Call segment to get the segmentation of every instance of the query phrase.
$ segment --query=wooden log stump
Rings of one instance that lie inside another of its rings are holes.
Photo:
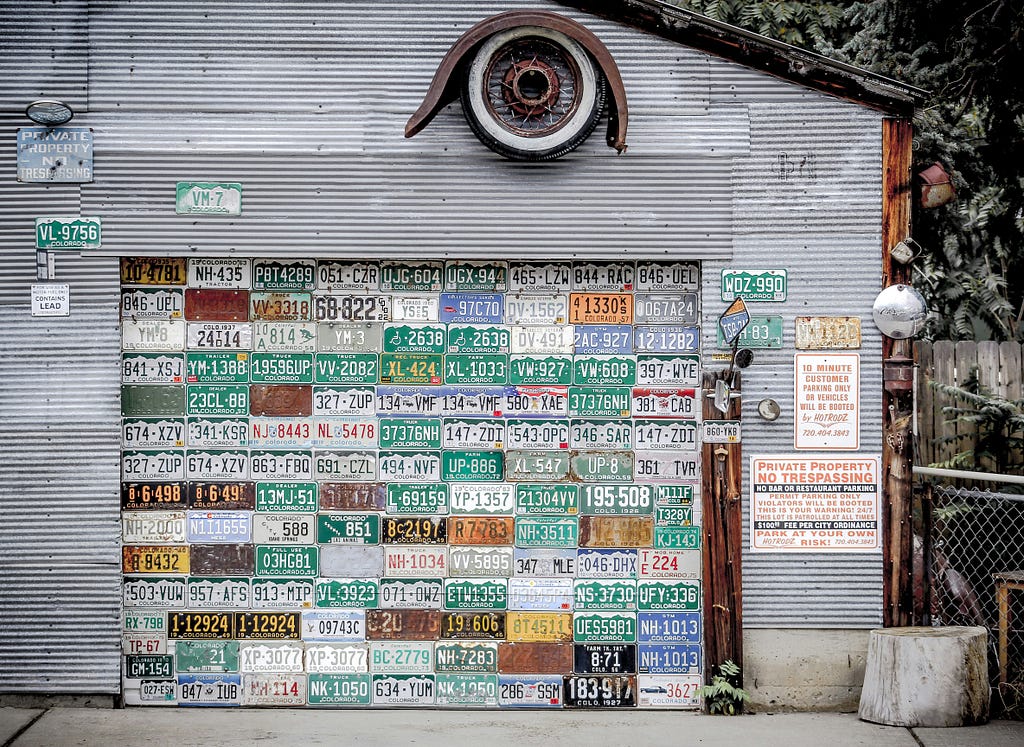
[[[947,727],[980,724],[988,721],[989,691],[986,645],[988,631],[983,627],[952,627],[898,627],[872,630],[870,634],[864,683],[859,706],[859,719],[881,724],[909,727]]]

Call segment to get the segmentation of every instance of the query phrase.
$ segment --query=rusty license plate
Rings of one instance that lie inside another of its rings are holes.
[[[253,544],[193,544],[190,548],[190,560],[191,572],[196,575],[213,576],[240,576],[253,575],[255,566],[255,550]]]
[[[122,572],[127,573],[148,573],[171,574],[188,573],[190,569],[190,547],[186,545],[167,545],[163,546],[147,545],[127,545],[122,547]]]
[[[312,408],[313,397],[312,386],[304,385],[268,385],[251,385],[250,390],[250,414],[256,416],[295,416],[308,417],[312,415]]]
[[[457,516],[448,518],[448,540],[451,545],[512,545],[514,538],[514,519],[510,517],[492,517]]]
[[[320,484],[320,508],[326,510],[363,511],[382,511],[386,508],[387,494],[387,484],[378,482],[366,483],[337,483],[327,482]]]
[[[192,321],[237,322],[247,321],[249,317],[249,291],[236,290],[187,288],[185,292],[185,318]]]
[[[520,642],[506,642],[499,645],[498,654],[499,669],[502,673],[519,674],[546,673],[563,673],[572,671],[574,653],[572,643]]]
[[[653,540],[653,518],[649,516],[581,516],[579,520],[579,546],[584,547],[651,547]]]
[[[188,487],[188,493],[189,507],[196,510],[255,510],[255,485],[251,482],[189,482]]]
[[[441,630],[441,619],[439,610],[381,609],[366,610],[366,638],[371,640],[438,640]]]
[[[121,509],[128,511],[153,510],[170,510],[187,508],[187,497],[186,484],[182,482],[126,482],[121,484]]]

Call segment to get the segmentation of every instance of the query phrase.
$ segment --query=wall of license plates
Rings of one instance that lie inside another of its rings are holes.
[[[122,375],[123,685],[126,702],[134,704],[501,707],[697,707],[702,668],[699,507],[699,265],[685,262],[376,262],[219,258],[121,258]]]

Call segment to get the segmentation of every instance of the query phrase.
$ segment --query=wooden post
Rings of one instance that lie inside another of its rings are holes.
[[[705,679],[708,683],[720,664],[729,660],[743,667],[742,616],[742,567],[741,562],[742,540],[742,462],[741,443],[731,444],[702,444],[702,503],[704,640],[705,646]],[[703,379],[703,420],[739,420],[741,416],[741,401],[739,397],[730,397],[728,413],[721,412],[714,405],[715,382],[726,376],[722,374],[705,373]],[[735,394],[739,391],[740,374],[735,372],[732,378]],[[742,671],[734,685],[742,687]]]

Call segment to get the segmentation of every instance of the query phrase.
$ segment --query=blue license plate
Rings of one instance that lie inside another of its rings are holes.
[[[699,643],[701,639],[701,613],[697,611],[691,612],[638,612],[638,643]]]
[[[700,644],[641,644],[638,648],[638,671],[642,674],[666,674],[677,673],[698,674],[702,673],[702,653]]]
[[[242,694],[241,674],[178,674],[177,683],[178,704],[182,706],[240,706]]]
[[[650,353],[698,352],[700,348],[700,333],[699,328],[686,326],[657,326],[637,325],[634,329],[634,345],[637,353]]]
[[[502,324],[504,315],[504,294],[492,293],[440,293],[439,321],[449,323],[491,323]]]
[[[575,327],[574,342],[574,351],[577,355],[588,354],[629,355],[633,353],[634,341],[634,328],[629,325],[580,325]]]

